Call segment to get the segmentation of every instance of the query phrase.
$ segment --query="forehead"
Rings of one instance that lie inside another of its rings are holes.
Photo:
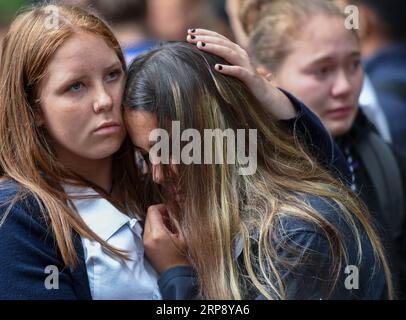
[[[326,55],[337,57],[349,55],[359,51],[359,43],[353,31],[346,29],[344,22],[344,18],[324,15],[318,15],[311,18],[301,32],[298,38],[294,40],[292,48],[291,54],[301,55],[303,57],[310,57]]]
[[[155,113],[143,111],[135,110],[129,110],[127,107],[125,110],[125,121],[128,132],[134,145],[140,147],[146,151],[149,151],[150,145],[149,136],[151,131],[158,128],[158,121],[157,117]]]
[[[99,35],[93,34],[86,32],[78,32],[73,35],[62,44],[55,53],[50,62],[47,69],[49,74],[59,73],[68,74],[78,72],[85,70],[95,70],[107,67],[119,61],[118,57],[114,50],[108,46],[104,39]]]

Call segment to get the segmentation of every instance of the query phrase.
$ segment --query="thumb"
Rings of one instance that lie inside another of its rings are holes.
[[[145,223],[145,229],[150,231],[166,229],[163,219],[163,215],[165,215],[167,211],[166,206],[162,204],[158,204],[160,205],[154,205],[149,207],[148,210]]]

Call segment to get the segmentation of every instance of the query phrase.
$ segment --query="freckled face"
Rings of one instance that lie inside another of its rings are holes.
[[[122,97],[124,86],[124,75],[121,63],[115,51],[108,46],[102,37],[90,33],[80,32],[72,36],[58,49],[49,63],[46,71],[47,76],[41,81],[39,95],[43,122],[58,156],[62,160],[73,159],[77,160],[84,159],[98,160],[109,157],[119,149],[126,135],[121,113]]]

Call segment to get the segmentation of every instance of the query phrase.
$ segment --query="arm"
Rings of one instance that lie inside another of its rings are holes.
[[[343,153],[322,124],[319,118],[300,101],[288,92],[280,90],[285,93],[297,110],[297,115],[290,119],[279,121],[284,124],[292,134],[299,136],[303,145],[305,146],[311,155],[315,158],[338,179],[348,183],[352,179]]]
[[[162,296],[164,300],[194,300],[199,299],[198,286],[197,278],[194,273],[192,267],[188,266],[176,266],[178,267],[173,267],[164,272],[159,279],[158,283]]]

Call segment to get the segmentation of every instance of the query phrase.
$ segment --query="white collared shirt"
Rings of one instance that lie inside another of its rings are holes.
[[[88,199],[72,199],[80,215],[87,225],[101,238],[117,249],[126,250],[131,260],[124,260],[111,254],[98,242],[81,237],[84,250],[85,261],[92,298],[96,300],[114,299],[143,299],[156,300],[161,298],[157,281],[159,276],[144,256],[142,236],[142,227],[137,219],[133,219],[122,213],[107,200],[101,197]],[[64,187],[68,195],[98,195],[93,189],[68,186]]]

